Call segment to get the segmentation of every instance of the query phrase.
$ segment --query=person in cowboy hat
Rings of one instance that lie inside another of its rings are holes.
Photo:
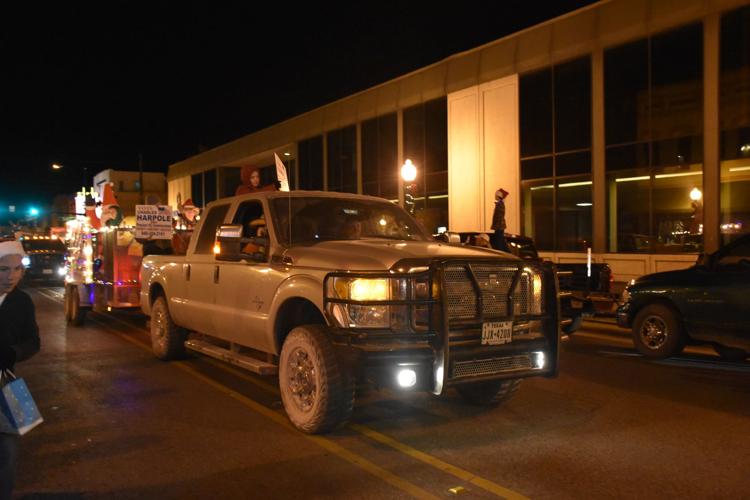
[[[0,370],[12,370],[16,363],[30,358],[40,350],[40,343],[34,305],[29,295],[17,288],[23,276],[24,270],[23,258],[26,254],[21,243],[17,241],[0,242]],[[10,499],[14,483],[18,451],[18,435],[0,433],[0,499]]]
[[[492,235],[491,242],[493,248],[507,252],[509,251],[509,249],[504,235],[506,227],[505,216],[505,204],[504,200],[509,194],[505,189],[499,188],[495,193],[495,205],[493,214],[492,227],[494,234]]]

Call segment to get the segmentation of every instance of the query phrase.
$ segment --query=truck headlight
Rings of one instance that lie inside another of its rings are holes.
[[[543,276],[541,270],[530,267],[524,267],[514,294],[514,313],[517,315],[538,315],[544,312]]]
[[[326,307],[341,328],[369,328],[390,329],[397,332],[426,331],[429,325],[429,306],[425,304],[412,305],[402,304],[381,304],[377,302],[404,301],[418,300],[429,301],[431,291],[429,278],[423,275],[418,277],[375,277],[371,278],[357,277],[333,277],[327,280],[327,299],[347,300],[347,303],[331,302]]]

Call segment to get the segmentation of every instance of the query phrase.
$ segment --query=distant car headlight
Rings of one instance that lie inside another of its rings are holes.
[[[59,276],[65,276],[66,274],[66,268],[64,267],[59,267],[57,272]]]
[[[26,256],[25,256],[23,257],[22,258],[22,263],[24,266],[25,267],[29,267],[31,263],[30,257]]]

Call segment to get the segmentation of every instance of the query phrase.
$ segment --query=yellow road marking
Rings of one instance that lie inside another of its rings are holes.
[[[182,370],[236,400],[245,406],[291,431],[295,432],[346,461],[362,469],[378,478],[418,499],[435,499],[439,498],[414,484],[380,467],[366,459],[323,437],[301,433],[295,429],[286,417],[223,385],[209,378],[183,362],[174,362],[169,364]],[[96,323],[123,339],[150,353],[150,348],[137,340],[110,328],[103,322],[92,318],[92,322]],[[132,326],[117,318],[113,318],[118,322]]]
[[[524,496],[516,492],[473,474],[413,448],[383,434],[361,425],[357,424],[349,424],[348,427],[372,439],[388,446],[440,470],[481,488],[496,495],[515,500],[528,499]]]
[[[507,488],[438,459],[365,426],[349,423],[348,428],[435,468],[472,484],[498,496],[515,500],[527,499],[527,497]],[[264,411],[255,410],[261,413],[274,415],[273,419],[288,428],[294,429],[285,417],[228,388],[206,377],[183,363],[178,362],[177,366],[184,370],[188,370],[197,377],[217,387],[233,397],[245,399]],[[273,394],[279,395],[278,389],[272,385],[261,381],[239,370],[207,357],[203,358],[214,366]],[[150,351],[149,347],[138,341],[118,332],[114,332],[119,336],[140,347]],[[112,316],[111,319],[130,328],[135,328],[144,332],[149,333],[144,329],[132,325],[118,318]],[[303,435],[309,439],[322,439],[334,446],[339,447],[347,453],[352,453],[330,441],[318,436]],[[392,473],[378,468],[388,474]],[[372,467],[378,467],[372,463]]]

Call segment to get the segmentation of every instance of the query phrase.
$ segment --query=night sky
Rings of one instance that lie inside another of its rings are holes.
[[[322,105],[593,2],[568,0],[538,1],[495,0],[455,2],[449,11],[444,4],[432,2],[360,2],[307,5],[272,3],[261,10],[258,3],[245,2],[240,6],[158,2],[30,3],[24,7],[4,7],[0,22],[0,217],[8,205],[48,204],[54,194],[73,193],[83,180],[84,166],[89,175],[106,168],[137,170],[140,153],[145,171],[167,171],[167,165]],[[53,172],[49,166],[54,162],[65,164],[64,170]]]

